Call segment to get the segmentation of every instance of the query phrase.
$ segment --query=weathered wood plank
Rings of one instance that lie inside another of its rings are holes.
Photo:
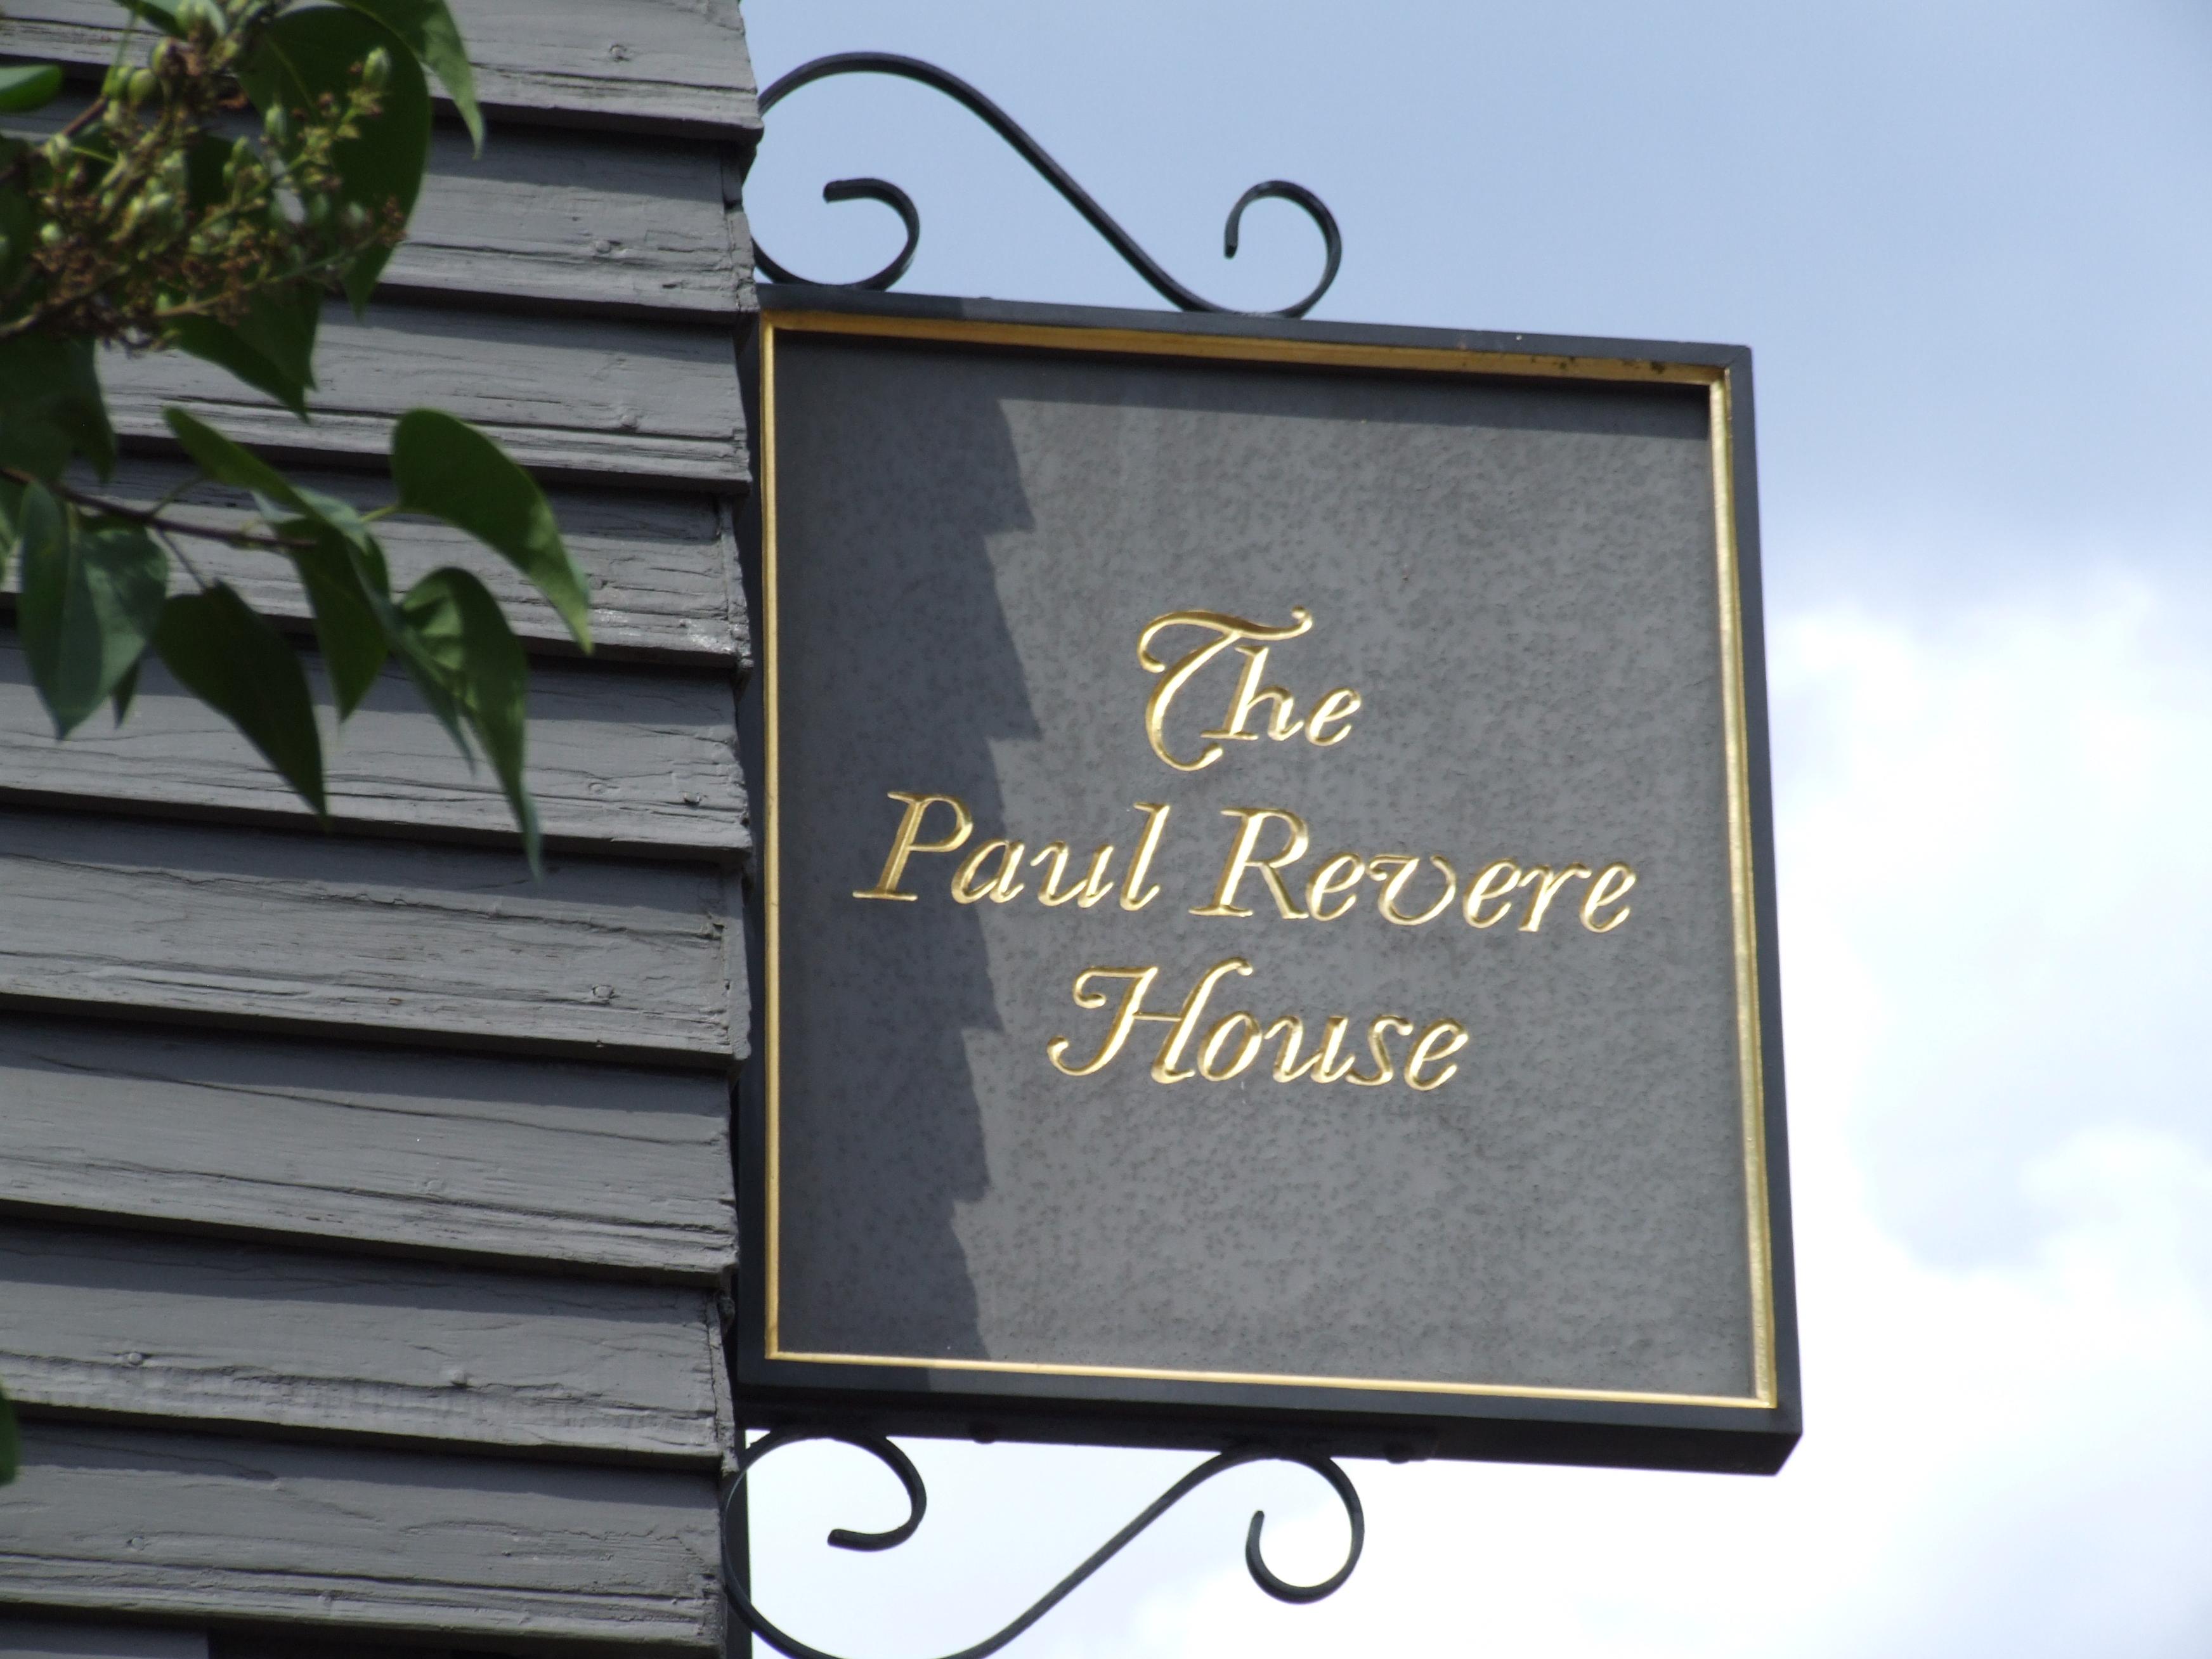
[[[209,1643],[205,1633],[118,1626],[23,1621],[0,1615],[0,1659],[209,1659]]]
[[[726,1080],[710,1074],[422,1053],[0,1013],[0,1204],[52,1214],[131,1219],[168,1229],[211,1228],[476,1259],[512,1259],[711,1285],[736,1259]]]
[[[731,164],[710,146],[518,126],[503,131],[477,156],[463,131],[440,127],[433,135],[428,167],[408,234],[382,275],[381,290],[510,299],[561,307],[729,324],[756,306],[749,232],[731,185]],[[37,113],[0,117],[0,131],[38,143],[59,130],[82,104],[64,101]]]
[[[480,100],[489,114],[527,120],[559,117],[564,125],[594,125],[750,142],[760,128],[757,106],[737,0],[533,0],[526,7],[490,0],[455,0],[453,8],[471,55]],[[116,46],[120,12],[107,0],[9,0],[9,52],[104,68]]]
[[[744,1006],[741,960],[733,951],[735,884],[719,871],[702,866],[551,858],[542,881],[532,880],[516,853],[9,811],[0,812],[0,1000],[242,1022],[349,1027],[450,1041],[574,1046],[611,1058],[656,1058],[725,1066],[732,1055],[732,1006]]]
[[[429,168],[409,231],[381,279],[384,288],[482,295],[654,314],[690,315],[728,323],[755,307],[750,238],[742,213],[725,205],[723,166],[709,148],[522,129],[502,131],[474,158],[464,134],[441,129],[434,137]]]
[[[532,677],[529,779],[546,836],[605,848],[728,859],[750,843],[735,750],[734,700],[727,677],[540,661]],[[124,804],[308,820],[307,807],[234,727],[176,684],[157,661],[146,665],[128,721],[92,720],[65,743],[54,740],[15,632],[0,627],[0,799],[76,805]],[[489,766],[470,768],[400,670],[390,668],[343,727],[337,727],[315,658],[309,656],[323,717],[331,816],[336,828],[402,828],[505,836],[514,821]]]
[[[730,506],[726,499],[683,493],[593,492],[556,489],[547,491],[564,540],[592,590],[593,639],[601,655],[750,665],[751,643],[739,584]],[[377,526],[397,587],[403,590],[435,567],[456,563],[483,578],[505,608],[519,635],[533,648],[571,651],[565,623],[511,565],[462,532],[434,521],[395,517]],[[303,621],[309,615],[304,595],[288,563],[260,552],[233,552],[215,543],[185,537],[185,550],[205,573],[228,581],[264,613]],[[87,475],[81,482],[126,507],[148,507],[191,477],[190,469],[177,462],[131,455],[104,487]],[[234,526],[252,515],[252,502],[240,492],[203,484],[176,511],[185,520]],[[296,481],[368,509],[391,501],[389,483],[356,474],[300,470]],[[0,595],[12,592],[13,562],[0,576]],[[178,568],[172,582],[187,587],[191,578]]]
[[[429,404],[478,424],[524,465],[576,476],[664,481],[718,488],[743,485],[747,476],[738,380],[728,329],[569,319],[479,310],[453,312],[379,303],[362,319],[337,301],[325,310],[315,359],[320,389],[310,395],[311,425],[212,365],[173,351],[133,356],[118,349],[103,352],[100,367],[118,430],[127,437],[169,441],[161,407],[178,402],[240,441],[272,447],[292,455],[386,456],[392,421],[405,409]]]
[[[713,1373],[722,1359],[713,1291],[646,1284],[569,1279],[341,1256],[237,1243],[0,1223],[0,1373],[18,1404],[222,1426],[256,1425],[718,1466],[724,1443]]]
[[[718,1652],[723,1632],[715,1479],[704,1473],[579,1466],[35,1422],[27,1422],[23,1476],[3,1497],[8,1524],[0,1528],[0,1581],[15,1607],[126,1612],[146,1619],[302,1621],[334,1641],[354,1632],[434,1632],[456,1647],[466,1638],[642,1644]]]

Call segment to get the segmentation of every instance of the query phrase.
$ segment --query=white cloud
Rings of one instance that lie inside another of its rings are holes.
[[[1270,1510],[1270,1558],[1287,1577],[1320,1577],[1338,1559],[1343,1528],[1316,1482],[1292,1471],[1240,1473],[1180,1512],[1018,1648],[1046,1659],[1494,1654],[1561,1659],[1995,1654],[2165,1659],[2212,1649],[2212,1120],[2203,1077],[2212,808],[2212,676],[2200,650],[2204,595],[2106,574],[1908,623],[1841,608],[1783,618],[1774,633],[1786,1009],[1809,1433],[1787,1471],[1772,1480],[1493,1467],[1354,1467],[1370,1519],[1367,1558],[1345,1591],[1313,1608],[1281,1607],[1258,1593],[1238,1565],[1244,1516]],[[937,1505],[910,1561],[832,1559],[820,1529],[891,1519],[890,1487],[791,1461],[763,1519],[763,1596],[803,1638],[868,1658],[947,1652],[983,1634],[1091,1547],[1188,1461],[1138,1455],[924,1446]],[[801,1488],[811,1519],[788,1523]]]

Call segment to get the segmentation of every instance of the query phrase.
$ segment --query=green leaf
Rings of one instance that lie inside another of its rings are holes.
[[[99,384],[92,342],[31,333],[0,341],[0,463],[49,480],[58,475],[73,454],[83,454],[103,479],[112,471],[117,445]]]
[[[119,727],[127,717],[135,699],[140,670],[143,658],[133,662],[110,695],[115,725]]]
[[[59,737],[66,737],[113,691],[140,658],[162,612],[168,573],[167,555],[143,531],[127,526],[82,530],[41,484],[26,489],[20,511],[23,557],[18,616],[24,654]]]
[[[152,24],[161,32],[173,37],[180,38],[185,33],[177,16],[178,0],[115,0],[116,3],[138,18]]]
[[[0,249],[0,294],[12,291],[35,246],[41,219],[28,198],[15,183],[0,183],[0,238],[5,238],[6,247]],[[0,139],[0,172],[15,164],[9,150],[19,148]],[[25,296],[16,295],[15,300],[20,304]]]
[[[162,611],[153,643],[170,672],[186,689],[231,720],[321,818],[327,816],[320,738],[306,675],[290,644],[227,585],[219,583],[201,592],[172,598]]]
[[[57,94],[62,83],[62,71],[57,64],[0,66],[0,112],[13,113],[27,112],[41,108]]]
[[[381,552],[371,540],[372,567],[344,538],[313,521],[301,519],[279,526],[287,536],[305,532],[316,535],[314,546],[291,550],[289,554],[313,607],[315,629],[340,720],[349,717],[375,682],[391,653],[386,622],[392,614]]]
[[[441,518],[474,536],[505,556],[538,587],[564,619],[580,646],[590,651],[589,600],[583,580],[567,551],[550,506],[536,483],[491,440],[469,424],[436,410],[417,409],[404,413],[395,427],[392,441],[392,475],[400,492],[400,509]]]
[[[421,64],[407,44],[384,25],[362,12],[333,5],[286,10],[267,27],[253,52],[240,70],[240,82],[258,109],[281,106],[300,120],[309,117],[322,93],[344,98],[356,67],[380,46],[392,60],[380,114],[363,124],[362,136],[335,146],[331,161],[340,179],[339,204],[357,204],[374,216],[395,202],[404,217],[411,212],[425,171],[432,108]],[[343,272],[343,285],[357,313],[362,311],[392,250],[380,246],[365,252]]]
[[[533,874],[540,872],[539,829],[524,776],[526,762],[527,659],[494,597],[471,573],[447,567],[433,572],[410,589],[399,607],[427,657],[489,759],[524,836],[526,851]]]
[[[11,1407],[3,1391],[0,1391],[0,1485],[8,1484],[15,1479],[21,1464],[21,1444],[19,1430]]]
[[[338,0],[340,3],[374,17],[404,41],[437,76],[471,133],[476,154],[481,155],[485,131],[475,94],[472,71],[463,40],[444,0]]]
[[[270,394],[302,420],[308,419],[304,394],[316,386],[312,358],[321,309],[321,294],[316,283],[302,281],[286,287],[264,290],[252,296],[240,321],[233,326],[206,317],[180,317],[167,325],[169,337],[180,349],[222,367],[247,385]]]

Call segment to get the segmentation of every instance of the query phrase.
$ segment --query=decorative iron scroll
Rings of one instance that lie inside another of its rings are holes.
[[[1255,1447],[1224,1451],[1191,1470],[1014,1620],[987,1638],[945,1659],[987,1659],[1023,1634],[1176,1503],[1208,1480],[1231,1469],[1257,1462],[1286,1462],[1310,1469],[1328,1483],[1344,1505],[1350,1527],[1350,1547],[1342,1565],[1327,1579],[1309,1586],[1285,1582],[1266,1565],[1260,1546],[1265,1511],[1255,1511],[1247,1532],[1244,1553],[1247,1570],[1261,1589],[1285,1603],[1312,1603],[1331,1595],[1350,1577],[1364,1549],[1364,1513],[1352,1482],[1333,1460],[1317,1455]],[[775,1431],[745,1449],[724,1507],[725,1586],[729,1598],[748,1628],[789,1659],[836,1659],[782,1631],[757,1608],[744,1587],[748,1577],[729,1555],[729,1540],[738,1534],[729,1514],[743,1498],[744,1475],[753,1464],[785,1445],[812,1440],[836,1441],[869,1453],[890,1469],[905,1488],[910,1513],[902,1524],[878,1534],[834,1528],[826,1540],[833,1547],[873,1552],[894,1547],[913,1536],[927,1510],[927,1492],[919,1472],[903,1451],[885,1437],[823,1429],[795,1428]]]
[[[811,60],[776,80],[759,99],[763,116],[788,94],[816,81],[848,73],[877,73],[908,78],[945,94],[980,118],[1054,187],[1154,290],[1182,311],[1228,313],[1234,309],[1214,303],[1176,280],[1011,117],[973,86],[932,64],[897,54],[861,52],[831,54]],[[1224,256],[1233,258],[1238,250],[1241,218],[1246,208],[1260,199],[1284,199],[1301,208],[1320,229],[1327,251],[1324,269],[1317,285],[1298,302],[1276,311],[1237,313],[1301,318],[1322,298],[1335,280],[1341,259],[1341,237],[1333,214],[1313,191],[1296,183],[1275,179],[1255,185],[1237,200],[1225,220]],[[855,283],[830,285],[865,289],[888,289],[904,276],[918,248],[921,217],[910,197],[896,185],[874,177],[833,180],[822,191],[826,202],[871,198],[895,210],[905,228],[905,243],[898,255],[880,270]],[[753,249],[758,270],[776,282],[804,282],[782,265],[756,241]]]

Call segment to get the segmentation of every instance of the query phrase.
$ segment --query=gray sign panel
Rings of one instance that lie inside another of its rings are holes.
[[[1284,1434],[1342,1448],[1769,1468],[1796,1437],[1748,449],[1748,356],[1740,351],[850,300],[769,309],[759,337],[764,929],[761,1060],[745,1091],[750,1243],[738,1373],[756,1416],[828,1413],[899,1427],[1141,1441]]]

